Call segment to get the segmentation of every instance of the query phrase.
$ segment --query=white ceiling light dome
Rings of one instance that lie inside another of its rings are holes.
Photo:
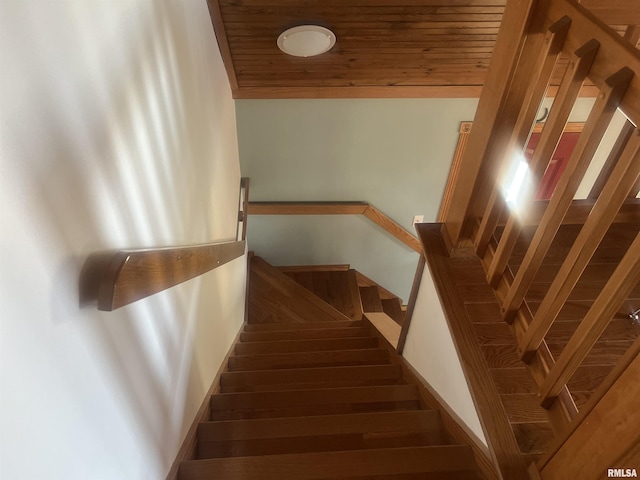
[[[307,57],[319,55],[328,51],[336,44],[336,36],[331,30],[317,25],[301,25],[287,30],[280,34],[277,40],[277,44],[280,50],[289,55],[301,57]]]

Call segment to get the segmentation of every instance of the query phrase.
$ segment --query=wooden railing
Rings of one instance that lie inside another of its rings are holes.
[[[421,246],[417,237],[408,231],[388,216],[369,203],[360,201],[352,202],[249,202],[248,214],[267,215],[348,215],[359,214],[363,215],[391,235],[416,252],[421,253]]]
[[[508,3],[488,79],[475,117],[485,122],[472,130],[444,221],[454,245],[465,245],[471,240],[484,265],[488,280],[501,303],[503,319],[514,326],[521,358],[527,363],[539,389],[540,400],[560,433],[554,449],[537,464],[541,479],[602,478],[607,469],[640,453],[640,417],[628,401],[612,402],[616,395],[637,390],[638,381],[626,371],[638,370],[638,341],[622,363],[590,400],[587,414],[578,412],[566,385],[629,294],[640,281],[640,234],[634,240],[558,358],[552,356],[544,339],[613,222],[639,218],[637,196],[640,173],[640,69],[640,55],[632,45],[572,0],[514,1]],[[590,195],[590,206],[582,227],[535,314],[531,313],[525,298],[559,230],[575,204],[575,194],[617,108],[629,119],[606,163],[607,172]],[[584,82],[590,82],[600,90],[594,105],[550,201],[534,208],[533,196],[551,159]],[[534,124],[536,113],[547,91],[560,55],[570,58],[528,169],[529,184],[519,199],[520,208],[508,205],[503,195],[503,178],[517,153],[522,153]],[[512,274],[508,264],[524,226],[533,223],[538,225],[518,269]],[[604,405],[624,411],[610,414],[614,423],[608,424],[604,416],[594,420],[595,411],[602,415]],[[520,40],[514,39],[514,32],[523,32]],[[596,444],[588,436],[600,436]]]
[[[115,250],[91,254],[86,260],[79,279],[79,293],[81,305],[92,305],[96,301],[98,310],[111,311],[162,291],[203,274],[245,254],[249,179],[241,178],[238,206],[238,222],[236,230],[236,241],[158,248]]]
[[[229,242],[173,248],[134,250],[121,250],[115,253],[110,260],[98,293],[97,301],[99,310],[111,311],[184,282],[207,272],[243,255],[245,250],[246,241],[233,241]]]

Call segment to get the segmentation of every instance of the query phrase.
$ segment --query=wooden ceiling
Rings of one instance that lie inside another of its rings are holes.
[[[208,0],[212,20],[235,98],[424,97],[478,97],[485,78],[505,6],[507,0]],[[288,28],[305,23],[321,25],[331,29],[337,36],[336,45],[328,52],[318,57],[302,58],[285,55],[275,46],[278,35]],[[637,0],[582,0],[600,9],[598,14],[609,23],[622,15],[614,10],[616,4],[634,4]],[[618,28],[624,34],[626,25]]]

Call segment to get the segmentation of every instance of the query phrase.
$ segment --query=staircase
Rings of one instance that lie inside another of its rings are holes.
[[[361,273],[349,268],[349,265],[328,265],[324,266],[307,266],[279,267],[279,270],[353,320],[361,319],[363,313],[384,313],[401,326],[403,325],[405,317],[405,309],[400,298]]]
[[[427,409],[416,384],[406,380],[395,353],[377,333],[363,314],[356,276],[348,270],[329,286],[326,292],[340,308],[336,308],[287,275],[258,257],[251,259],[249,305],[249,319],[220,378],[219,391],[211,397],[210,419],[198,426],[196,459],[181,463],[179,471],[179,480],[226,479],[232,480],[267,479],[480,479],[471,447],[464,445],[453,445],[443,428],[438,411]]]

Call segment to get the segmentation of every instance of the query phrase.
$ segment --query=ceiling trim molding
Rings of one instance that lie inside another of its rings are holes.
[[[219,2],[218,0],[207,0],[210,17],[219,49],[228,78],[232,92],[235,93],[238,89],[238,83],[232,56],[224,23],[222,19],[222,15]]]
[[[479,98],[482,88],[479,84],[468,86],[361,86],[339,87],[240,87],[234,91],[234,99],[305,99],[314,98],[319,99],[342,98]]]

